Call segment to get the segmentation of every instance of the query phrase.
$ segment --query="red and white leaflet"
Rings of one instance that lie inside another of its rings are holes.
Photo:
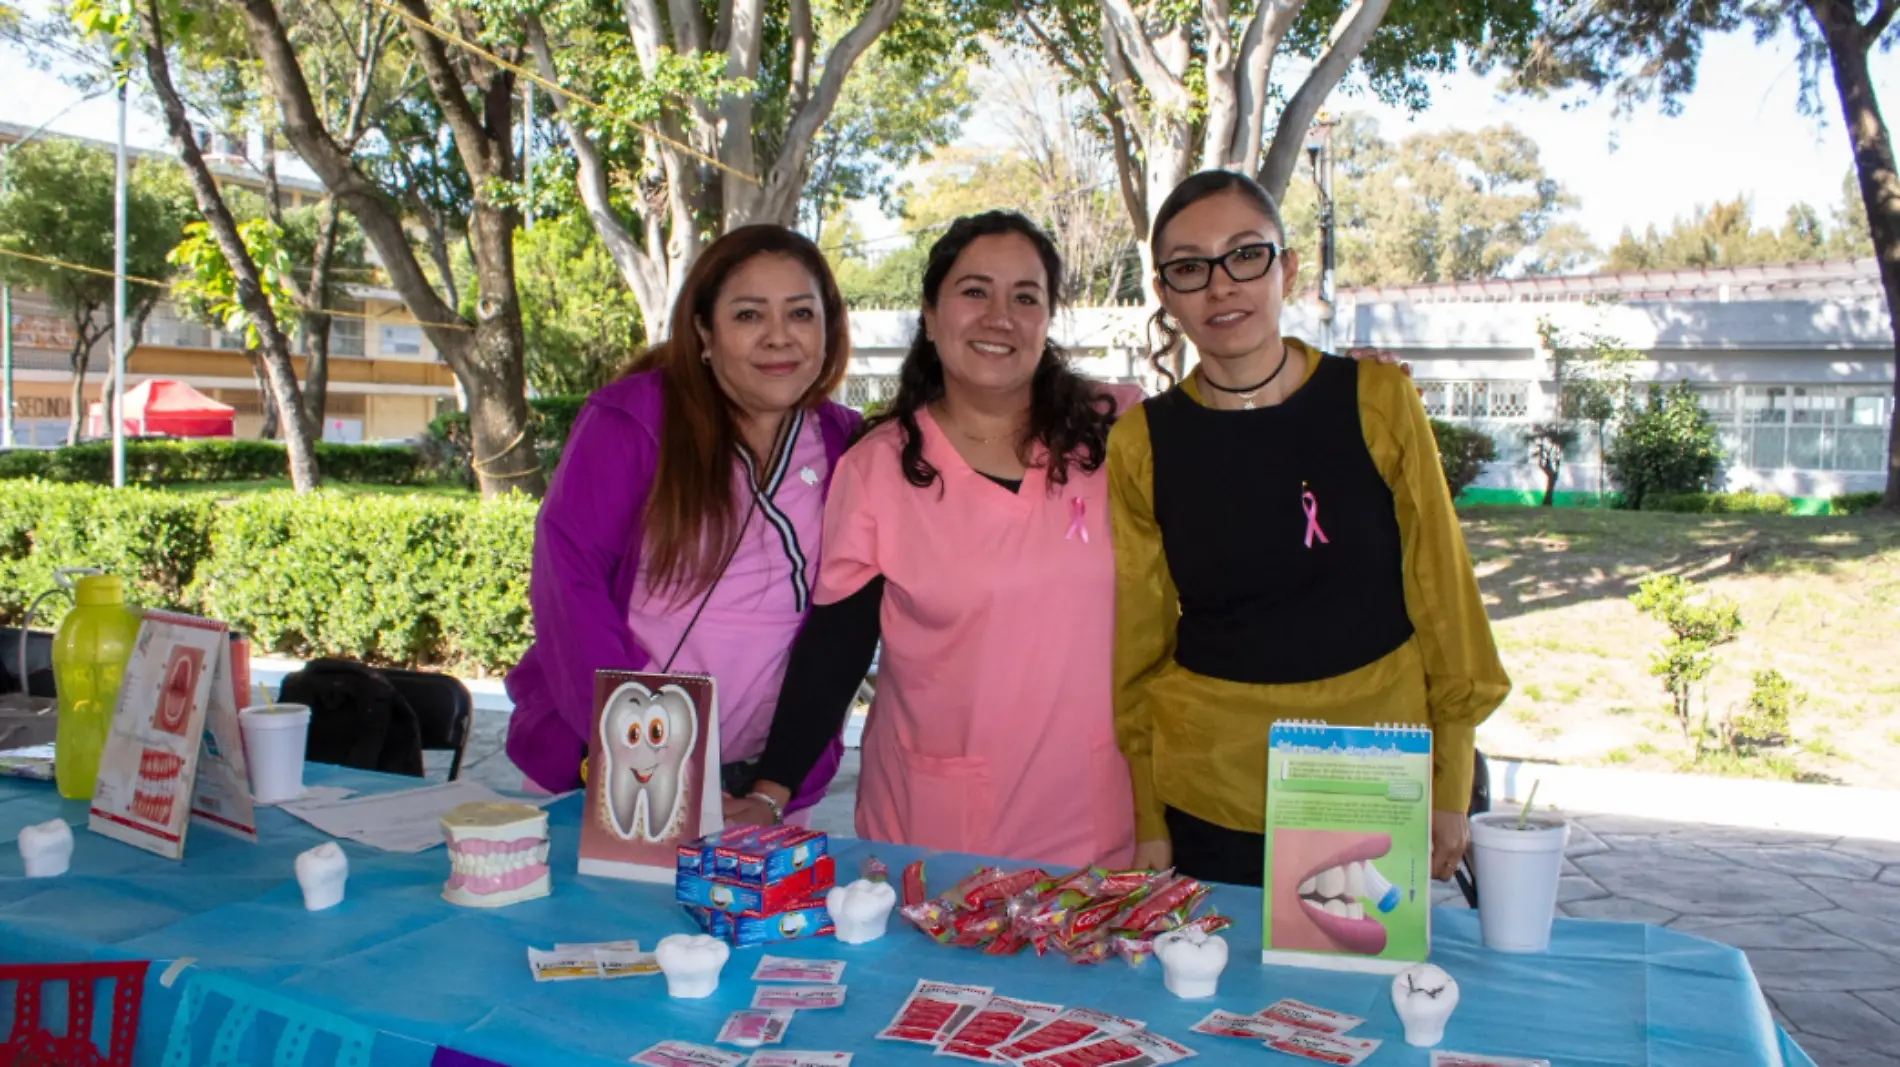
[[[1305,1030],[1331,1034],[1344,1034],[1364,1022],[1363,1018],[1352,1016],[1291,999],[1283,999],[1257,1013],[1260,1018],[1282,1023]]]
[[[1053,1020],[1062,1010],[1060,1005],[1031,1002],[995,996],[953,1031],[936,1053],[984,1062],[1005,1062],[991,1050],[1028,1030]]]
[[[1531,1059],[1484,1055],[1435,1050],[1431,1054],[1431,1067],[1551,1067],[1547,1059]]]
[[[853,1057],[852,1053],[828,1051],[822,1052],[798,1051],[768,1051],[756,1053],[747,1062],[746,1067],[850,1067]]]
[[[1360,1039],[1314,1031],[1303,1031],[1269,1039],[1264,1043],[1269,1049],[1337,1067],[1353,1067],[1368,1057],[1382,1043],[1376,1039]]]
[[[1141,1021],[1120,1018],[1087,1008],[1070,1008],[1049,1022],[995,1050],[996,1054],[1009,1061],[1018,1063],[1077,1045],[1140,1030],[1144,1025]]]
[[[903,1041],[933,1045],[939,1044],[967,1018],[989,1000],[992,990],[988,987],[967,986],[919,979],[913,991],[884,1030],[877,1035],[879,1039]]]
[[[775,1010],[825,1009],[842,1007],[845,1002],[847,987],[842,985],[801,985],[797,986],[763,986],[756,989],[751,1004],[754,1009]]]
[[[1152,1032],[1138,1031],[1075,1046],[1046,1056],[1025,1061],[1024,1067],[1146,1067],[1150,1065],[1171,1064],[1197,1055],[1194,1051]]]
[[[1263,1040],[1300,1031],[1290,1025],[1254,1016],[1216,1010],[1190,1028],[1195,1032],[1215,1036]]]
[[[749,1058],[744,1054],[736,1054],[713,1048],[691,1044],[686,1042],[669,1040],[661,1042],[631,1058],[630,1062],[648,1067],[739,1067]]]

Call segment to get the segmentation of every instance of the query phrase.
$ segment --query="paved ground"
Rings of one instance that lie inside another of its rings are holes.
[[[1746,952],[1779,1020],[1821,1067],[1900,1067],[1900,844],[1675,823],[1610,815],[1576,815],[1560,895],[1560,912],[1575,918],[1649,922],[1734,945]],[[498,788],[517,790],[522,778],[502,754],[503,714],[482,713],[465,759],[465,773]],[[827,801],[815,811],[815,827],[849,835],[858,764],[856,750],[850,752]],[[1455,889],[1444,885],[1437,894],[1441,904],[1461,904]]]

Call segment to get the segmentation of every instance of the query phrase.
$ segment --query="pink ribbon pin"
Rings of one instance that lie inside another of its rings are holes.
[[[1320,543],[1330,543],[1317,521],[1317,503],[1314,494],[1309,490],[1304,490],[1301,497],[1303,508],[1308,521],[1305,533],[1305,546],[1310,549],[1316,537]]]
[[[1072,497],[1070,502],[1071,520],[1064,540],[1074,539],[1079,536],[1084,545],[1089,542],[1089,535],[1085,524],[1086,512],[1086,501],[1080,497]]]

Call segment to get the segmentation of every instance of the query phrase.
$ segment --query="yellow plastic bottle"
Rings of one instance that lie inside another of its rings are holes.
[[[55,764],[56,789],[63,798],[89,800],[95,787],[99,765],[125,667],[135,644],[142,615],[124,603],[122,579],[114,576],[81,577],[75,584],[76,607],[66,615],[56,634],[52,656],[58,700]]]

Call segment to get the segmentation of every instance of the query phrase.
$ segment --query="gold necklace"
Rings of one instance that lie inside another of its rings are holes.
[[[967,440],[981,444],[987,444],[1018,437],[1021,432],[1021,427],[999,434],[988,436],[981,436],[971,433],[962,427],[959,421],[951,414],[945,405],[943,412],[953,429]]]

